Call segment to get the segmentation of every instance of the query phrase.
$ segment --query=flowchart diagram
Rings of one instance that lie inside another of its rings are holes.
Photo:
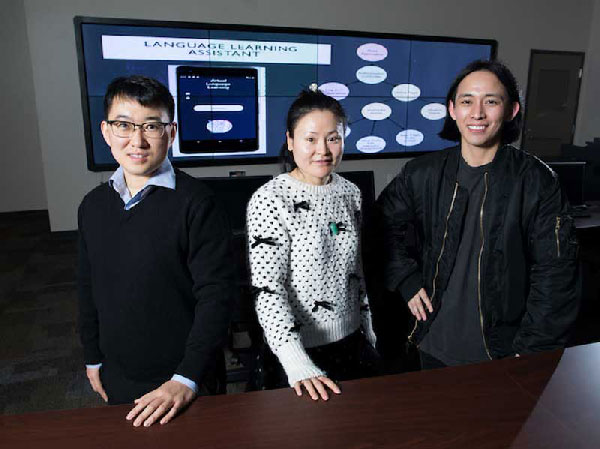
[[[372,122],[371,133],[359,137],[356,141],[356,149],[363,153],[377,153],[383,151],[388,144],[387,140],[376,132],[377,123],[389,122],[385,125],[396,127],[395,141],[403,147],[413,147],[423,142],[424,134],[421,130],[405,126],[401,123],[406,121],[406,117],[394,117],[393,110],[391,103],[395,101],[406,103],[418,101],[421,97],[421,88],[415,84],[404,82],[396,84],[388,82],[388,72],[377,63],[389,57],[389,51],[385,46],[377,43],[366,43],[356,47],[356,56],[366,63],[355,72],[355,79],[347,82],[331,81],[325,82],[318,87],[322,92],[342,102],[352,95],[352,86],[358,82],[364,85],[377,85],[381,83],[389,83],[389,98],[382,101],[370,101],[369,97],[363,95],[364,104],[360,109],[360,117],[351,119],[345,137],[351,136],[353,126],[358,122],[365,120]],[[420,108],[420,114],[425,120],[436,121],[443,120],[446,116],[446,107],[442,102],[423,99],[423,104]]]

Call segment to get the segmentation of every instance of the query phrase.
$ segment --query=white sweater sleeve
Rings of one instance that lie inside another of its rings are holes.
[[[289,302],[286,284],[290,267],[290,235],[283,216],[286,207],[282,200],[262,188],[252,196],[247,209],[247,234],[251,284],[256,296],[255,309],[268,344],[281,363],[288,377],[288,381],[291,386],[297,381],[325,374],[312,361],[303,347]]]

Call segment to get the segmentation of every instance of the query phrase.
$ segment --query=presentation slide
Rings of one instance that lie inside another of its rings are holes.
[[[132,21],[113,23],[108,19],[76,18],[88,152],[88,166],[93,170],[114,169],[115,163],[99,131],[99,123],[103,118],[102,99],[107,86],[114,77],[135,74],[151,76],[167,85],[175,100],[179,133],[170,155],[175,164],[183,166],[274,162],[285,139],[285,119],[287,110],[299,92],[315,82],[324,93],[339,100],[350,118],[345,140],[345,158],[398,157],[439,150],[451,144],[437,136],[446,115],[445,94],[456,74],[471,60],[492,58],[496,49],[496,41],[306,30],[291,33],[289,29],[265,27],[242,27]]]

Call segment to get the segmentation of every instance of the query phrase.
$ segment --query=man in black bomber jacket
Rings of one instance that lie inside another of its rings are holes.
[[[540,160],[509,145],[519,137],[521,110],[516,80],[507,67],[496,61],[476,61],[465,68],[450,86],[446,101],[449,115],[440,134],[443,138],[459,141],[460,145],[411,160],[383,192],[377,201],[385,242],[384,280],[386,289],[399,293],[406,301],[416,321],[408,339],[418,346],[423,369],[471,363],[557,348],[564,345],[578,310],[576,288],[577,246],[572,218],[567,214],[567,202],[555,174]]]

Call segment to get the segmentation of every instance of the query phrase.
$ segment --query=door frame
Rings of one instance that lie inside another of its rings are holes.
[[[583,78],[583,69],[585,62],[585,52],[575,51],[559,51],[547,50],[531,49],[530,53],[527,84],[527,90],[524,108],[522,129],[521,130],[521,147],[527,150],[525,142],[526,142],[525,136],[527,127],[527,112],[529,104],[531,88],[532,68],[532,62],[534,54],[575,55],[580,55],[582,58],[582,71],[577,91],[577,95],[575,107],[575,112],[571,129],[571,135],[569,144],[572,144],[575,136],[575,126],[577,122],[578,109],[580,100],[581,86]]]

